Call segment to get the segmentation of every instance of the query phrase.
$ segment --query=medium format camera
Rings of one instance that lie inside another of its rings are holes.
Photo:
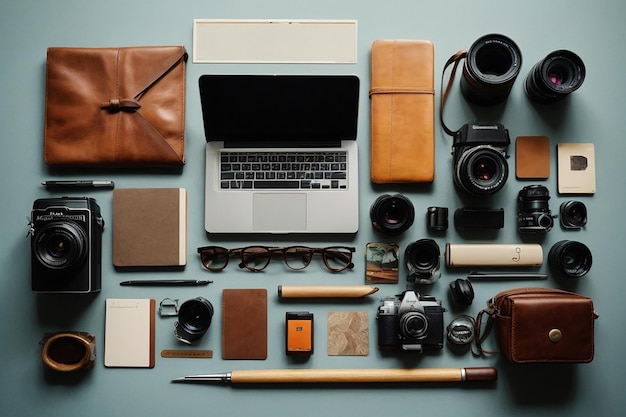
[[[406,291],[401,294],[383,299],[377,313],[378,345],[380,350],[395,350],[399,349],[418,352],[441,349],[443,345],[444,334],[443,313],[445,309],[441,306],[441,302],[432,296],[421,296],[413,291]]]
[[[548,202],[550,198],[548,189],[544,186],[540,185],[533,185],[525,187],[519,191],[517,200],[518,204],[518,230],[522,233],[544,233],[550,231],[554,224],[553,215],[552,217]]]
[[[62,293],[88,293],[101,291],[101,245],[104,222],[100,212],[100,208],[93,198],[83,197],[40,198],[34,202],[31,217],[31,267],[32,291],[37,292]]]
[[[473,123],[463,125],[454,136],[452,151],[454,163],[454,183],[461,189],[471,195],[479,197],[484,197],[492,195],[501,189],[508,179],[507,148],[510,143],[508,131],[502,124],[492,123]]]

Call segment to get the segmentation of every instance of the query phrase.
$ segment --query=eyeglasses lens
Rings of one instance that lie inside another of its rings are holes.
[[[290,269],[295,270],[299,270],[303,269],[307,267],[311,261],[313,253],[309,248],[303,247],[288,247],[284,252],[284,262]]]
[[[352,252],[347,248],[335,247],[325,249],[323,256],[324,256],[324,261],[327,267],[332,271],[340,271],[349,267],[352,267],[351,259],[352,257]]]
[[[204,266],[208,269],[212,271],[219,271],[225,268],[228,262],[229,258],[229,252],[227,249],[219,247],[210,247],[202,249],[201,253],[201,259]]]
[[[264,269],[269,263],[271,254],[269,248],[256,246],[254,247],[249,247],[244,249],[241,254],[242,266],[252,271],[260,271]]]

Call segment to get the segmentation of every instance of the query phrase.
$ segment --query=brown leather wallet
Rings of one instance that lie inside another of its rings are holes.
[[[375,183],[426,183],[434,181],[434,46],[430,40],[375,40],[371,47],[371,88],[370,92],[371,110],[371,180]]]
[[[223,289],[222,294],[222,359],[255,359],[264,360],[267,356],[267,289]]]
[[[144,46],[119,48],[76,48],[54,47],[47,50],[44,143],[44,159],[49,166],[89,166],[112,167],[167,166],[182,166],[184,161],[185,66],[187,54],[183,46]]]
[[[590,298],[574,293],[558,289],[534,287],[513,289],[499,293],[490,301],[490,309],[481,311],[476,319],[478,338],[476,339],[479,352],[488,352],[480,347],[488,332],[480,335],[482,313],[488,313],[487,329],[495,322],[496,337],[502,354],[513,363],[580,363],[591,362],[594,356],[594,323],[598,315]]]

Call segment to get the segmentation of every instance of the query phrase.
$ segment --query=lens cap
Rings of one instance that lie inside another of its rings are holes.
[[[182,342],[189,344],[193,341],[203,336],[210,326],[214,310],[212,305],[209,301],[202,297],[198,297],[186,301],[179,307],[178,320],[175,324],[174,333],[175,337]]]

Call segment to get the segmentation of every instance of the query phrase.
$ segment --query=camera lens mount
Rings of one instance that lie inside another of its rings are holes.
[[[584,276],[590,271],[592,264],[592,254],[588,247],[582,243],[575,241],[563,240],[554,244],[551,248],[548,255],[548,261],[551,268],[562,275],[571,278],[579,278]]]
[[[401,194],[395,194],[393,195],[385,194],[380,196],[375,200],[370,209],[370,217],[374,228],[388,235],[397,235],[402,233],[408,229],[413,223],[415,214],[413,205],[410,200]]]
[[[454,177],[455,184],[469,194],[476,196],[485,196],[493,194],[503,188],[508,178],[508,165],[505,157],[502,152],[489,145],[479,145],[468,149],[462,154],[456,164],[456,169]]]
[[[526,79],[524,85],[524,89],[528,98],[539,103],[552,103],[561,100],[581,86],[585,78],[586,71],[585,66],[581,58],[573,52],[566,50],[556,50],[547,55],[546,57],[533,66]]]
[[[498,34],[488,34],[475,41],[468,50],[461,80],[461,92],[467,100],[475,104],[484,105],[496,104],[507,98],[520,71],[522,60],[521,52],[517,45],[508,37]]]
[[[83,264],[87,256],[89,244],[87,237],[84,230],[72,221],[53,221],[42,226],[36,233],[33,240],[34,244],[33,251],[37,261],[41,265],[49,269],[56,270],[65,270],[73,268]]]

